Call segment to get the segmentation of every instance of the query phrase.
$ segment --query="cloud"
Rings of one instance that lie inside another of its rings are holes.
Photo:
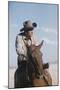
[[[49,39],[45,37],[41,39],[44,40],[45,43],[48,44],[53,45],[57,45],[57,42],[55,41],[49,40]]]
[[[55,29],[50,28],[46,27],[41,27],[42,30],[47,33],[53,33],[57,35],[57,30]]]

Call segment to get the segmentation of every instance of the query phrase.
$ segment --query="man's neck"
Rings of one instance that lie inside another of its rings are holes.
[[[30,39],[31,41],[31,37],[26,36],[26,39]]]

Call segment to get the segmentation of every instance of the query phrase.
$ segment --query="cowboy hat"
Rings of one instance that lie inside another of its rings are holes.
[[[22,32],[32,31],[36,26],[37,28],[37,24],[35,23],[33,23],[29,20],[28,20],[24,22],[23,25],[24,27],[21,29],[19,30]]]

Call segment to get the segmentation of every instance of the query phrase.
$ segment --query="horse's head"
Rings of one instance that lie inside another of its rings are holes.
[[[43,53],[42,55],[41,49],[40,51],[42,44],[43,46],[43,40],[38,46],[32,45],[29,47],[30,53],[32,56],[33,57],[37,59],[39,59],[40,62],[40,58],[41,60]],[[28,52],[29,52],[29,51],[28,50]]]
[[[31,50],[33,51],[37,50],[36,49],[40,51],[40,50],[42,46],[44,41],[42,39],[42,41],[38,46],[32,45],[31,46]]]

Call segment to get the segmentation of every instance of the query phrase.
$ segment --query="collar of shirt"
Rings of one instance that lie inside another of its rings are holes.
[[[25,43],[28,44],[29,47],[32,43],[32,42],[31,38],[29,38],[23,37]]]

